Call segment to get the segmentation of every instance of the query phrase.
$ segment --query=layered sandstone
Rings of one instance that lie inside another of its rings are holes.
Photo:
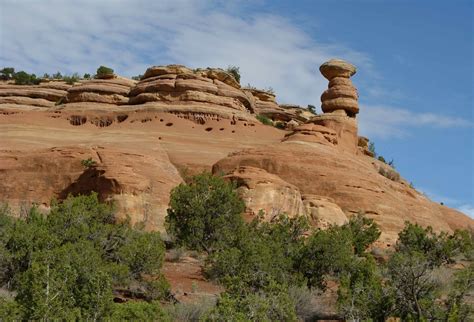
[[[240,86],[230,74],[220,69],[204,69],[192,70],[181,65],[170,65],[166,66],[153,66],[148,69],[138,84],[131,90],[129,104],[138,105],[165,111],[204,123],[208,119],[217,119],[222,118],[252,122],[256,121],[252,116],[254,108],[252,98],[240,88]]]
[[[21,108],[25,109],[46,108],[55,107],[66,94],[68,89],[72,86],[61,81],[51,81],[35,85],[16,85],[6,82],[0,83],[0,108]]]
[[[0,89],[0,194],[3,200],[18,208],[23,204],[35,202],[48,207],[50,198],[63,198],[67,193],[78,194],[97,190],[102,198],[116,201],[121,218],[129,214],[134,222],[145,221],[148,229],[163,229],[170,189],[181,181],[180,171],[183,176],[214,168],[215,173],[225,172],[228,179],[237,182],[239,191],[246,203],[246,215],[251,218],[263,210],[266,221],[285,211],[291,216],[306,215],[316,227],[325,228],[332,224],[342,224],[353,215],[362,212],[379,223],[383,232],[381,242],[391,244],[407,219],[445,231],[473,226],[473,221],[456,211],[433,203],[408,185],[393,168],[373,158],[368,148],[369,139],[359,137],[356,115],[354,88],[349,78],[356,71],[348,63],[332,61],[320,69],[329,82],[328,92],[322,96],[323,115],[307,115],[306,111],[295,106],[278,105],[273,94],[242,89],[232,76],[220,69],[192,70],[180,65],[157,66],[149,68],[138,83],[118,77],[80,82],[72,86],[54,81],[34,86],[18,86],[2,83]],[[255,118],[259,113],[287,125],[288,132],[260,124]],[[79,162],[90,157],[97,162],[96,166],[86,169]]]
[[[21,207],[35,203],[45,208],[49,207],[49,203],[53,198],[61,200],[69,195],[88,194],[92,191],[97,192],[102,200],[114,201],[117,208],[118,219],[125,220],[129,215],[132,224],[143,223],[147,229],[153,229],[162,228],[171,189],[183,181],[176,169],[170,162],[166,153],[162,150],[156,150],[146,155],[127,150],[100,146],[90,148],[70,147],[48,148],[28,151],[0,150],[0,195],[4,201],[8,200],[15,213],[19,211]],[[81,161],[91,159],[94,163],[91,167],[84,167]]]
[[[381,226],[382,234],[379,244],[390,245],[396,240],[398,233],[403,227],[406,220],[416,222],[424,226],[431,225],[436,231],[452,231],[459,228],[474,227],[473,220],[456,211],[436,204],[414,189],[390,166],[373,158],[368,148],[368,139],[359,137],[355,115],[358,111],[356,94],[350,97],[343,92],[357,93],[349,79],[355,72],[355,67],[348,63],[338,60],[331,60],[321,66],[321,72],[330,81],[329,88],[322,96],[322,108],[325,113],[311,118],[307,123],[295,127],[282,141],[265,147],[235,152],[215,164],[212,170],[216,173],[235,173],[236,169],[248,168],[257,169],[276,177],[299,190],[305,209],[298,214],[310,216],[316,226],[324,228],[331,224],[341,224],[355,214],[362,213],[372,218]],[[246,191],[245,195],[258,195],[258,200],[266,200],[265,191]],[[275,189],[268,189],[269,199]],[[329,100],[334,100],[330,104],[326,104]],[[299,215],[290,212],[291,216]],[[266,205],[262,201],[261,208]]]
[[[129,79],[112,75],[109,77],[100,79],[84,80],[78,84],[69,88],[63,103],[97,103],[119,105],[123,105],[128,103],[128,97],[130,90],[136,83],[136,81]]]
[[[321,99],[323,112],[328,113],[334,112],[340,114],[344,114],[353,117],[359,112],[358,101],[358,94],[350,79],[356,72],[356,68],[351,64],[342,60],[337,59],[333,59],[319,66],[322,74],[329,82],[328,89],[322,93]]]

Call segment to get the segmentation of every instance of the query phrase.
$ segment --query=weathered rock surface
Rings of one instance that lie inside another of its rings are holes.
[[[356,70],[344,62],[330,62],[320,70],[329,80],[329,89],[322,96],[323,102],[335,100],[337,108],[323,109],[324,114],[315,116],[297,106],[277,105],[274,95],[265,92],[242,89],[228,73],[218,69],[193,70],[179,65],[150,67],[138,83],[118,77],[81,82],[72,87],[62,82],[53,81],[35,86],[17,86],[0,82],[0,197],[17,208],[24,203],[36,202],[47,206],[51,197],[63,198],[67,192],[80,193],[98,189],[102,198],[116,200],[120,216],[131,215],[134,222],[146,220],[148,229],[162,229],[170,190],[182,180],[176,169],[188,175],[213,168],[215,172],[223,171],[239,185],[239,191],[246,202],[248,217],[255,216],[261,208],[265,211],[267,221],[282,211],[292,216],[305,215],[319,228],[343,223],[354,214],[362,212],[376,220],[383,230],[381,244],[392,244],[406,219],[446,231],[473,226],[473,220],[456,211],[432,202],[409,186],[394,169],[372,157],[368,148],[368,139],[359,137],[354,107],[345,101],[357,102],[356,91],[349,78]],[[254,117],[262,113],[277,122],[284,122],[291,133],[260,124]],[[91,157],[98,163],[96,167],[84,170],[79,161]],[[68,103],[55,105],[59,101]]]
[[[385,244],[392,244],[396,239],[398,231],[402,229],[406,220],[416,222],[425,226],[430,225],[437,230],[451,231],[458,228],[474,227],[473,220],[458,212],[434,203],[402,181],[394,181],[380,174],[376,165],[377,161],[369,157],[343,152],[332,146],[317,143],[288,141],[278,144],[274,144],[265,148],[253,149],[237,152],[216,163],[213,168],[214,172],[232,173],[238,167],[252,167],[262,169],[297,187],[303,196],[308,195],[315,195],[330,198],[337,204],[348,217],[361,212],[372,218],[381,226],[382,232],[381,242]]]
[[[102,200],[110,200],[116,202],[118,219],[124,220],[129,215],[132,223],[143,222],[147,229],[162,229],[168,203],[170,190],[182,181],[176,168],[170,163],[166,153],[162,151],[155,151],[150,155],[144,155],[133,152],[102,147],[84,148],[75,146],[24,151],[7,150],[0,151],[0,195],[3,200],[8,200],[13,209],[18,211],[20,207],[35,203],[48,207],[52,198],[63,199],[69,195],[88,194],[92,191],[97,192]],[[87,168],[82,165],[81,161],[91,158],[97,165]]]
[[[220,69],[201,69],[194,71],[180,65],[171,65],[167,66],[155,66],[148,69],[138,84],[131,90],[129,103],[133,105],[146,104],[150,107],[156,106],[161,109],[164,107],[188,117],[188,119],[205,121],[209,118],[216,118],[238,119],[256,122],[253,116],[253,106],[252,101],[246,93],[240,89],[240,86],[230,74]]]
[[[359,112],[358,101],[358,95],[357,91],[349,78],[356,73],[356,68],[351,64],[342,60],[337,59],[333,59],[320,66],[320,70],[324,77],[330,81],[327,90],[322,94],[321,99],[322,103],[321,107],[324,113],[338,112],[339,114],[344,113],[352,117],[353,117]]]
[[[246,214],[248,219],[251,219],[263,211],[264,219],[268,221],[272,221],[277,216],[283,213],[287,214],[291,217],[299,216],[306,214],[299,189],[293,185],[286,182],[274,174],[271,174],[260,168],[246,167],[240,167],[224,177],[237,184],[239,194],[246,204]]]
[[[342,225],[348,222],[348,218],[339,206],[335,202],[333,199],[316,195],[304,195],[302,200],[304,204],[307,216],[309,217],[313,226],[323,229],[326,229],[333,225]]]
[[[69,88],[64,102],[67,103],[88,102],[121,105],[128,104],[128,95],[131,89],[136,83],[136,81],[112,75],[111,78],[86,80],[82,81],[78,84]]]
[[[71,86],[63,82],[50,82],[38,85],[16,85],[5,82],[0,82],[0,107],[7,106],[18,105],[18,107],[25,106],[48,107],[52,107],[66,95],[66,90]]]

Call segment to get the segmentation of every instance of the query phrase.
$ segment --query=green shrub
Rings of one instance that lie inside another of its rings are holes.
[[[91,75],[89,73],[85,73],[83,76],[83,79],[91,79]]]
[[[279,129],[283,129],[283,131],[286,127],[286,124],[283,122],[280,121],[275,123],[275,127]]]
[[[237,82],[238,83],[240,83],[240,78],[241,78],[240,74],[240,70],[239,67],[235,66],[228,66],[226,70],[226,72],[232,75]]]
[[[215,304],[215,300],[202,300],[195,303],[178,303],[174,305],[167,308],[167,312],[173,321],[202,321],[206,315],[210,310],[214,308]]]
[[[273,121],[266,116],[261,114],[260,114],[256,116],[257,120],[259,120],[262,124],[267,125],[273,125]]]
[[[53,79],[62,79],[63,77],[62,75],[59,71],[54,74],[52,76]]]
[[[360,214],[350,217],[349,223],[344,226],[350,230],[352,242],[354,249],[355,254],[360,256],[364,254],[368,247],[376,241],[380,236],[381,232],[374,220],[370,219]]]
[[[15,73],[15,69],[12,67],[5,67],[1,70],[0,71],[0,80],[12,80],[14,77]]]
[[[375,158],[377,155],[375,148],[375,146],[374,142],[370,142],[368,146],[368,150],[374,155]]]
[[[294,304],[285,289],[275,282],[267,287],[266,291],[252,292],[248,292],[245,290],[233,290],[224,292],[219,298],[215,308],[210,311],[203,320],[206,321],[298,321]]]
[[[29,74],[24,71],[19,71],[21,72],[18,72],[13,75],[13,79],[15,80],[15,84],[18,85],[36,85],[40,83],[41,81],[41,79],[36,78],[36,75],[34,74]]]
[[[162,308],[159,302],[153,302],[149,303],[141,301],[136,302],[131,301],[124,303],[114,303],[112,311],[110,318],[111,321],[171,321],[170,317],[167,314]]]
[[[114,70],[108,67],[104,66],[101,66],[97,69],[96,74],[96,75],[98,78],[106,76],[113,75],[114,71]]]
[[[72,85],[80,80],[80,77],[78,73],[74,73],[70,76],[67,76],[67,75],[63,77],[63,80],[68,84]]]
[[[0,285],[16,293],[15,304],[8,303],[8,307],[14,307],[21,319],[30,320],[72,320],[100,320],[109,318],[114,310],[113,291],[116,287],[128,289],[133,294],[134,289],[143,290],[139,297],[151,300],[166,297],[168,286],[159,271],[163,263],[164,246],[157,233],[148,233],[134,230],[126,223],[115,223],[113,207],[99,202],[96,193],[89,196],[70,197],[60,203],[53,202],[48,216],[41,215],[35,208],[31,209],[25,220],[11,219],[5,212],[0,213],[0,255],[3,259],[0,268]]]
[[[190,249],[202,251],[203,250],[210,252],[215,248],[217,242],[234,238],[234,231],[238,230],[243,224],[241,214],[244,210],[244,204],[235,191],[233,184],[226,182],[223,178],[215,176],[209,173],[204,173],[193,177],[189,184],[181,184],[173,189],[171,193],[168,214],[166,218],[166,228],[168,233],[176,238],[177,244],[185,246]]]
[[[308,111],[315,115],[317,115],[316,111],[316,107],[313,105],[307,105],[307,107]]]
[[[282,215],[271,223],[266,222],[256,219],[250,224],[245,226],[234,233],[236,237],[233,243],[222,245],[208,257],[206,272],[208,276],[219,281],[229,288],[237,281],[244,285],[246,289],[257,291],[263,289],[273,281],[278,281],[283,284],[301,284],[302,280],[294,267],[299,258],[299,252],[303,244],[303,232],[307,230],[308,224],[304,217],[299,217],[292,219]]]
[[[96,161],[95,161],[91,158],[87,158],[89,159],[85,159],[81,160],[81,165],[85,167],[86,168],[91,168],[96,166],[97,165]]]

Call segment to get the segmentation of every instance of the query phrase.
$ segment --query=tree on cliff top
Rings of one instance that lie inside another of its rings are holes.
[[[235,79],[240,85],[240,77],[241,79],[240,72],[240,68],[236,66],[228,66],[226,70],[226,72],[230,73]]]
[[[96,76],[100,78],[101,77],[106,76],[113,75],[114,71],[113,69],[102,65],[97,69],[96,74]]]

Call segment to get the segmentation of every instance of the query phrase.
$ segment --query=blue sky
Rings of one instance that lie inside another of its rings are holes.
[[[279,102],[320,105],[319,96],[328,84],[318,73],[318,65],[333,56],[352,61],[360,69],[353,79],[360,92],[360,132],[375,142],[377,151],[388,159],[394,159],[396,167],[404,177],[432,198],[474,216],[474,129],[473,2],[457,0],[435,1],[382,0],[258,1],[130,1],[113,0],[91,1],[63,1],[57,0],[27,1],[0,0],[0,65],[11,66],[41,75],[46,72],[91,73],[101,64],[110,66],[120,74],[127,76],[142,74],[148,66],[175,63],[197,67],[238,65],[241,70],[243,84],[274,88]]]

